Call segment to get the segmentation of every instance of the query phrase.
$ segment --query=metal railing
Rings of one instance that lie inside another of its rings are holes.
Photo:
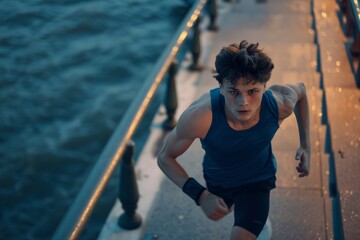
[[[68,210],[54,234],[53,239],[57,240],[70,239],[78,239],[88,220],[94,208],[109,180],[119,163],[121,158],[125,152],[132,137],[164,77],[167,73],[181,47],[191,31],[199,20],[200,15],[204,8],[208,0],[197,0],[180,25],[175,35],[161,55],[136,97],[132,102],[123,118],[115,130],[97,162],[96,163],[70,208]],[[213,28],[215,16],[214,8],[210,14],[210,25],[209,29]],[[209,1],[210,5],[215,7],[215,1]],[[195,67],[197,62],[192,62]]]
[[[357,70],[354,69],[357,86],[360,88],[360,66],[359,62],[360,50],[360,0],[337,0],[341,10],[343,16],[342,21],[343,26],[344,24],[344,31],[346,36],[349,37],[351,42],[350,51],[352,58],[357,58]],[[356,61],[352,61],[353,64]]]

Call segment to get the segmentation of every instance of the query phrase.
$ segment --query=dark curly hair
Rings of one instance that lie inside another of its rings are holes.
[[[247,80],[247,83],[253,82],[254,83],[265,83],[269,80],[271,76],[271,72],[274,67],[274,65],[269,57],[258,48],[260,44],[256,43],[248,43],[245,39],[238,44],[233,43],[227,47],[223,47],[216,57],[215,64],[214,77],[221,85],[224,81],[228,81],[233,84],[239,79],[243,78]]]

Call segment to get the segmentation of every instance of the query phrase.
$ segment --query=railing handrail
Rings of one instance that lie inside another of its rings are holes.
[[[355,25],[356,27],[358,32],[360,33],[360,7],[359,0],[353,0],[349,1],[352,12],[354,19]]]
[[[172,62],[175,58],[181,46],[188,35],[195,22],[199,17],[202,10],[208,0],[197,0],[178,28],[176,33],[173,38],[169,43],[156,63],[152,71],[146,80],[136,97],[132,102],[123,118],[115,130],[110,139],[92,170],[89,176],[56,230],[53,239],[57,240],[70,239],[77,239],[82,231],[90,216],[108,181],[119,163],[122,156],[126,148],[127,142],[130,141],[144,114],[155,94],[160,84],[167,72]]]

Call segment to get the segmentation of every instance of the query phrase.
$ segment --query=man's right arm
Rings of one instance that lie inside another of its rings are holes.
[[[209,94],[205,94],[193,103],[184,111],[180,117],[177,125],[170,133],[166,139],[158,157],[158,164],[160,168],[168,178],[176,184],[180,188],[182,188],[189,177],[187,173],[177,161],[177,158],[185,152],[191,145],[195,139],[204,137],[211,123],[211,116],[208,115],[211,113],[211,106],[208,112],[210,98]]]
[[[188,180],[189,176],[184,169],[177,161],[177,157],[184,153],[190,146],[195,139],[180,138],[177,133],[177,127],[171,131],[166,140],[162,148],[158,157],[158,164],[160,168],[169,179],[173,182],[180,188],[182,189],[184,183]]]
[[[178,163],[177,158],[185,152],[191,145],[196,138],[204,138],[210,126],[212,118],[211,111],[207,111],[206,102],[206,95],[192,105],[184,112],[180,118],[177,126],[168,136],[162,148],[158,157],[158,164],[160,168],[169,179],[173,182],[188,195],[196,201],[196,203],[200,205],[203,211],[208,218],[215,221],[220,219],[229,213],[230,211],[223,200],[217,196],[209,192],[205,189],[193,179],[189,178],[187,173],[182,166]],[[201,101],[205,102],[204,106]]]
[[[169,179],[177,185],[180,189],[184,190],[184,184],[189,180],[189,176],[182,166],[177,162],[176,158],[186,151],[189,148],[193,141],[193,139],[186,139],[180,138],[177,134],[177,129],[175,128],[169,135],[158,157],[158,164],[160,168]],[[194,199],[201,207],[206,216],[210,219],[216,221],[222,218],[227,215],[230,211],[223,200],[217,196],[209,192],[205,189],[201,194],[197,200]]]

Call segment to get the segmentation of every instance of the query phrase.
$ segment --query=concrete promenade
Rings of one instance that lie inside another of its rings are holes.
[[[340,193],[351,181],[350,177],[340,181],[332,173],[333,162],[340,157],[328,149],[340,144],[341,131],[349,132],[347,141],[352,141],[352,146],[342,145],[338,148],[348,154],[345,163],[350,165],[336,165],[336,168],[360,170],[360,165],[355,156],[359,155],[360,128],[348,129],[355,121],[354,117],[346,118],[347,127],[343,122],[331,119],[338,119],[339,112],[336,108],[348,98],[353,102],[349,109],[360,116],[359,98],[360,94],[356,87],[352,71],[347,62],[346,50],[341,48],[342,44],[335,41],[336,39],[345,42],[336,15],[336,1],[314,0],[314,9],[310,0],[243,0],[228,2],[219,1],[218,32],[210,32],[206,30],[207,20],[205,16],[202,23],[202,52],[200,62],[204,69],[200,73],[187,70],[191,60],[186,60],[181,66],[177,79],[179,105],[177,116],[195,99],[203,93],[217,86],[216,80],[212,78],[211,71],[214,67],[215,56],[223,46],[246,39],[250,42],[258,42],[273,60],[275,67],[269,85],[279,83],[303,82],[307,85],[311,115],[311,145],[312,149],[311,172],[309,177],[299,179],[295,167],[298,163],[294,160],[295,152],[299,145],[296,121],[293,115],[282,124],[273,142],[273,147],[278,166],[277,187],[271,194],[270,216],[272,228],[271,232],[273,240],[318,239],[341,239],[335,236],[345,230],[346,239],[355,239],[359,234],[360,219],[359,210],[359,194],[356,183],[344,189],[352,192],[351,196],[337,197],[347,201],[346,208],[340,207],[344,215],[349,211],[350,216],[340,229],[333,227],[334,198],[329,191],[333,183]],[[138,213],[143,217],[143,224],[139,229],[130,231],[119,228],[116,223],[118,216],[122,213],[121,204],[117,201],[98,239],[145,240],[155,239],[168,240],[217,240],[228,239],[233,223],[232,214],[217,222],[209,221],[196,205],[161,173],[156,164],[156,155],[167,133],[159,127],[166,117],[164,108],[160,108],[154,119],[150,137],[137,162],[136,170],[140,195]],[[204,182],[201,167],[203,153],[199,141],[195,141],[189,150],[179,160],[189,174],[200,182]],[[336,140],[329,145],[325,137]],[[335,101],[341,95],[343,101]],[[260,239],[269,239],[264,234]],[[332,133],[328,128],[332,122]],[[337,174],[345,174],[346,169]],[[340,83],[335,79],[341,79]]]

